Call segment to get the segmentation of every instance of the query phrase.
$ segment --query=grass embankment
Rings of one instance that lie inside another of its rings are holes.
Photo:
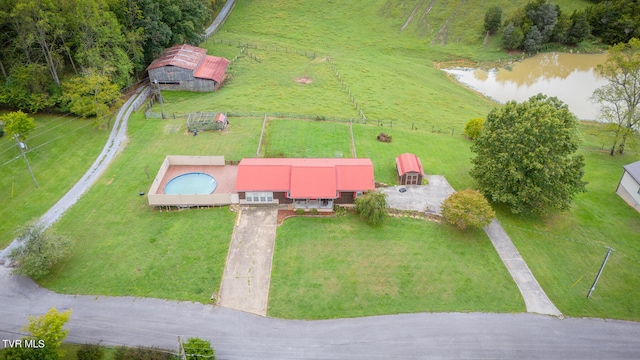
[[[134,114],[130,120],[129,131],[130,141],[125,152],[121,154],[98,182],[54,227],[58,232],[75,240],[73,255],[42,281],[43,285],[57,292],[104,295],[127,295],[207,302],[211,296],[219,287],[233,227],[235,214],[224,208],[199,209],[188,211],[161,212],[148,206],[146,197],[139,196],[139,192],[148,190],[166,154],[195,155],[223,155],[230,160],[255,155],[261,124],[259,119],[233,118],[227,132],[202,132],[196,137],[186,134],[185,120],[145,120],[141,114]]]
[[[39,187],[36,188],[19,149],[13,140],[7,135],[0,139],[0,205],[0,248],[4,248],[15,238],[17,229],[42,215],[62,197],[86,171],[100,152],[108,135],[107,131],[96,129],[90,120],[60,116],[34,115],[36,127],[25,142],[31,150],[26,155]]]
[[[429,311],[457,311],[520,312],[525,310],[524,303],[516,287],[485,234],[481,230],[462,233],[453,228],[426,221],[402,218],[390,218],[381,228],[374,228],[357,219],[353,214],[335,218],[289,218],[278,228],[269,301],[269,316],[288,318],[315,319]]]

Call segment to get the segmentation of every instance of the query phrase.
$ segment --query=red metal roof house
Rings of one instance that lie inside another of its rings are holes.
[[[373,166],[370,159],[333,158],[323,159],[279,158],[245,158],[238,164],[238,174],[236,180],[236,188],[241,204],[293,204],[296,209],[309,209],[314,208],[320,211],[331,211],[334,204],[351,204],[357,196],[366,191],[374,189],[374,179]]]
[[[202,92],[213,91],[221,84],[230,61],[224,58],[205,55],[207,50],[186,44],[182,44],[166,49],[160,57],[152,62],[147,69],[149,73],[150,82],[157,85],[162,90],[182,90]]]
[[[396,165],[398,173],[398,180],[400,185],[421,185],[424,173],[420,160],[415,154],[407,153],[402,154],[396,158]]]

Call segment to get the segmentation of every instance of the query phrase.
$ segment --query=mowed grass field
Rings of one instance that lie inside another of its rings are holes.
[[[64,116],[35,115],[36,129],[31,132],[25,142],[30,149],[26,155],[39,187],[35,187],[27,166],[15,141],[5,134],[0,140],[0,220],[0,248],[4,248],[15,238],[17,229],[42,215],[62,197],[81,177],[93,162],[102,149],[108,135],[107,131],[98,129],[88,120]]]
[[[471,162],[470,142],[460,134],[469,118],[484,117],[495,104],[458,85],[437,69],[437,61],[457,60],[493,61],[510,57],[496,47],[495,38],[482,46],[482,24],[485,8],[500,3],[505,13],[518,4],[504,1],[434,2],[431,10],[425,14],[430,1],[329,1],[320,6],[315,2],[296,0],[239,2],[223,30],[203,45],[211,54],[233,58],[241,49],[219,41],[227,40],[260,45],[249,49],[260,61],[242,55],[230,68],[231,78],[223,88],[212,94],[165,92],[167,112],[222,111],[281,112],[351,118],[359,116],[326,58],[330,57],[370,122],[353,126],[357,155],[373,159],[377,181],[395,183],[394,157],[403,152],[413,152],[419,155],[427,173],[444,175],[458,191],[474,185],[468,173]],[[97,185],[54,228],[77,241],[73,256],[42,283],[51,289],[71,293],[149,296],[205,302],[218,288],[235,216],[224,208],[162,213],[149,208],[139,191],[147,191],[160,163],[166,154],[199,155],[224,155],[231,160],[255,156],[263,118],[232,119],[229,133],[202,133],[196,137],[184,135],[184,120],[145,120],[137,113],[130,124],[130,144]],[[482,232],[463,233],[435,224],[405,219],[393,219],[380,231],[366,227],[354,216],[331,219],[292,219],[279,228],[269,315],[281,317],[321,318],[421,311],[523,311],[521,300]],[[604,153],[582,150],[586,157],[587,193],[578,195],[572,211],[543,218],[514,216],[498,207],[498,217],[546,291],[564,314],[640,320],[639,257],[640,215],[625,205],[614,193],[624,164],[640,159],[637,153],[611,159]],[[268,122],[262,154],[269,156],[348,156],[352,148],[348,124],[318,121],[272,120]],[[591,300],[585,300],[586,292],[604,256],[606,244],[616,249]],[[279,47],[317,53],[315,58],[275,50]],[[563,0],[560,5],[580,9],[591,2]],[[374,136],[383,131],[394,137],[388,145],[376,141]],[[585,130],[585,148],[601,147]],[[394,127],[376,126],[375,119],[394,120]],[[481,283],[475,272],[489,277],[478,290],[469,288]],[[400,29],[417,4],[416,14],[404,30]],[[296,82],[298,77],[309,77],[314,81],[304,85]],[[444,258],[431,262],[429,250]],[[338,302],[321,292],[337,293]]]
[[[302,319],[315,319],[429,311],[445,311],[520,312],[525,311],[524,303],[515,284],[482,230],[460,233],[454,228],[427,221],[404,218],[390,218],[381,228],[373,228],[351,214],[335,218],[294,218],[286,220],[278,229],[273,265],[268,316]]]
[[[129,129],[130,141],[125,151],[119,156],[101,179],[54,227],[57,232],[75,240],[73,255],[40,283],[56,292],[104,295],[125,295],[208,302],[212,293],[218,291],[234,223],[235,215],[227,207],[181,211],[159,211],[148,206],[147,198],[138,194],[148,190],[165,156],[170,154],[183,155],[223,155],[228,159],[238,159],[255,154],[262,123],[260,119],[233,118],[227,132],[201,132],[197,137],[187,134],[185,119],[173,120],[144,119],[138,112],[130,118]]]

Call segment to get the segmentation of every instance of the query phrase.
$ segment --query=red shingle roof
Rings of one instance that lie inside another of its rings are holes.
[[[200,48],[186,44],[182,44],[164,50],[161,56],[150,64],[147,70],[151,70],[165,66],[174,66],[194,71],[194,76],[198,78],[214,80],[218,82],[222,81],[227,68],[229,64],[229,60],[219,57],[211,56],[207,56],[205,49]]]
[[[401,176],[409,172],[416,172],[420,174],[424,175],[422,166],[419,159],[416,155],[409,153],[404,153],[397,157],[396,161],[398,173]]]
[[[241,161],[238,167],[238,173],[236,181],[236,191],[266,191],[289,192],[291,198],[336,198],[338,192],[374,190],[374,181],[373,166],[370,159],[344,159],[338,158],[334,159],[266,158],[246,158]]]

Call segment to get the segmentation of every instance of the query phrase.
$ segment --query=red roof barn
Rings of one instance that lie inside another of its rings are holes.
[[[420,160],[415,154],[407,153],[402,154],[396,158],[396,163],[398,174],[398,180],[400,185],[421,185],[424,173]]]
[[[203,92],[215,90],[223,80],[229,61],[224,58],[205,55],[207,50],[186,44],[182,44],[166,49],[160,57],[152,62],[147,69],[149,73],[150,82],[157,85],[163,90],[183,90]]]
[[[374,189],[374,181],[373,166],[370,159],[333,158],[321,159],[281,158],[245,158],[238,164],[238,175],[236,181],[236,190],[239,194],[240,202],[245,204],[266,203],[294,204],[295,208],[315,208],[321,210],[333,210],[333,204],[351,204],[357,196],[366,191]]]

